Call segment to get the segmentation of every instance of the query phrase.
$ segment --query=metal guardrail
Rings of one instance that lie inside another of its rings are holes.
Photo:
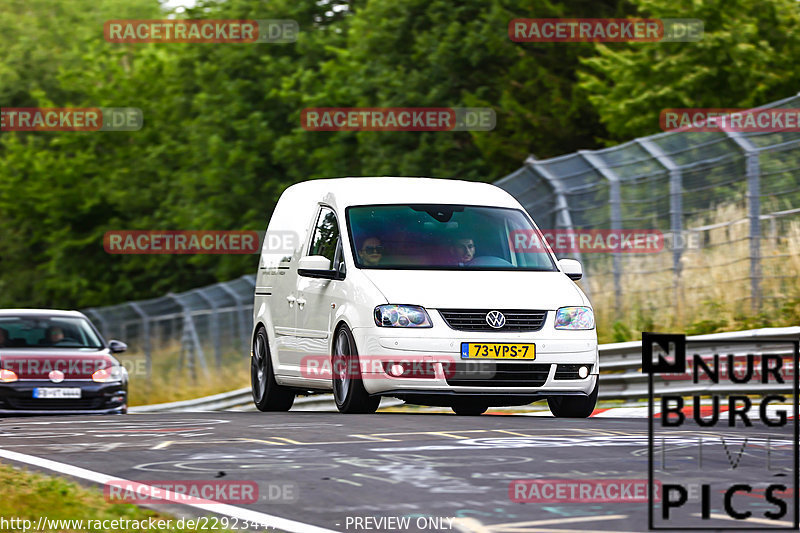
[[[599,349],[601,370],[599,398],[603,400],[627,400],[644,399],[648,397],[647,375],[642,373],[641,341],[600,345]],[[790,342],[800,340],[800,327],[783,327],[690,336],[686,340],[708,342],[711,347],[692,349],[693,353],[706,354],[718,353],[722,355],[733,354],[737,356],[755,352],[773,354],[785,357],[792,357],[792,346]],[[217,411],[235,408],[254,409],[250,387],[229,392],[191,400],[133,407],[128,412],[137,413],[204,411]],[[763,392],[767,389],[776,393],[792,391],[792,383],[764,385],[748,385],[700,383],[696,384],[682,380],[669,381],[658,381],[654,391],[660,395],[666,393],[724,393],[737,392],[743,394]],[[336,409],[331,393],[297,398],[294,405],[322,409]],[[401,400],[387,399],[382,402],[383,407],[403,404]],[[785,346],[767,345],[766,340],[788,341]],[[726,341],[739,341],[752,339],[751,343],[726,343]]]
[[[640,341],[599,345],[601,374],[599,396],[600,400],[627,400],[644,399],[648,397],[648,375],[641,372],[642,361]],[[722,356],[732,354],[736,357],[743,356],[749,353],[772,354],[784,357],[792,357],[793,349],[790,342],[800,340],[800,327],[785,327],[783,328],[769,328],[691,336],[686,337],[690,341],[700,341],[709,343],[709,347],[692,347],[692,353],[703,355],[712,355],[716,353]],[[703,382],[695,384],[688,380],[658,380],[654,384],[655,394],[724,393],[738,392],[742,394],[759,393],[767,390],[778,393],[792,393],[792,383],[778,384],[753,384],[741,385],[721,382],[717,384]],[[786,345],[766,344],[766,340],[787,341]],[[753,341],[744,343],[740,342],[726,344],[727,341],[748,341]]]
[[[250,386],[225,393],[190,400],[131,407],[128,411],[132,413],[184,412],[187,411],[211,411],[222,410],[240,406],[244,406],[253,401]]]
[[[196,399],[158,404],[130,407],[128,413],[192,412],[203,411],[219,411],[232,409],[243,411],[256,411],[250,387],[246,387],[229,392]],[[332,394],[318,394],[320,395],[303,396],[296,398],[292,408],[299,407],[305,410],[336,410],[336,408]],[[403,404],[402,401],[391,398],[386,398],[381,403],[381,407],[389,407]]]

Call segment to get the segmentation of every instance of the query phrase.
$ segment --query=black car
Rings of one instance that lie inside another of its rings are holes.
[[[113,340],[106,342],[86,316],[76,311],[29,309],[0,309],[0,414],[124,414],[127,410],[128,373],[114,354],[127,350],[125,343]]]

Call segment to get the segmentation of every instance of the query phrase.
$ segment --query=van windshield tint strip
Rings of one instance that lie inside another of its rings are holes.
[[[386,269],[556,271],[556,266],[545,248],[515,246],[514,236],[520,234],[541,236],[523,212],[517,209],[496,207],[440,204],[407,204],[403,205],[380,205],[354,206],[347,208],[346,215],[355,262],[359,268]]]

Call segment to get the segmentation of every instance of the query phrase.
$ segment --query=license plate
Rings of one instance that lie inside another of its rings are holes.
[[[461,343],[461,359],[507,359],[518,360],[522,359],[531,360],[535,359],[535,344],[494,343]]]
[[[33,388],[33,397],[41,399],[74,399],[81,398],[81,388]]]

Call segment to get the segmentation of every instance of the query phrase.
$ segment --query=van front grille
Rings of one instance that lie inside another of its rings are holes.
[[[499,310],[505,319],[505,324],[499,328],[495,328],[489,325],[486,318],[491,309],[442,309],[438,311],[451,329],[462,331],[497,332],[530,332],[542,330],[548,311],[540,310]]]

